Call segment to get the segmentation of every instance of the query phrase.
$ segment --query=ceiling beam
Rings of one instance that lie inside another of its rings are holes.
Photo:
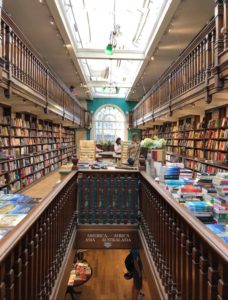
[[[114,50],[113,54],[112,55],[108,55],[104,53],[104,50],[96,50],[86,49],[84,50],[77,50],[76,55],[77,58],[80,59],[100,59],[123,60],[142,60],[142,62],[145,58],[145,54],[143,52],[131,51],[126,51]]]
[[[125,83],[113,82],[111,85],[110,82],[106,81],[90,81],[87,83],[87,87],[114,87],[116,86],[120,88],[131,88],[132,84],[130,83]]]

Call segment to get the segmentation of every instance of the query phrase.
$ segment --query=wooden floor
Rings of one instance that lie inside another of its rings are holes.
[[[93,271],[93,275],[89,281],[83,285],[74,290],[83,292],[79,295],[78,294],[76,300],[132,300],[131,292],[132,288],[133,282],[132,280],[126,280],[123,276],[126,271],[124,263],[125,259],[129,252],[129,250],[89,250],[85,252],[84,258],[89,262],[91,266]],[[145,274],[143,274],[143,286],[142,290],[145,295],[145,300],[152,300],[149,290],[148,284],[145,278]],[[67,294],[64,300],[68,300],[72,299]]]

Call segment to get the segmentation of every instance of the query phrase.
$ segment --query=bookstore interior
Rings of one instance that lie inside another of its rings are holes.
[[[161,299],[206,300],[228,299],[228,7],[228,0],[207,1],[187,0],[134,1],[46,0],[2,0],[0,4],[1,29],[0,48],[0,300],[66,299],[85,300],[157,300]],[[128,271],[124,256],[129,254],[133,263],[133,271]],[[140,262],[142,269],[134,266]]]

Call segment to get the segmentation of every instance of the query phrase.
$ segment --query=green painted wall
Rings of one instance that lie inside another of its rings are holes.
[[[95,113],[97,109],[104,105],[108,105],[112,104],[117,106],[121,109],[126,113],[132,110],[137,103],[138,102],[129,102],[127,101],[123,98],[96,98],[93,100],[88,100],[87,103],[87,109],[93,114]],[[128,130],[128,139],[131,139],[132,133],[136,132],[139,136],[140,138],[141,136],[141,131],[138,129],[134,128]],[[90,130],[87,130],[87,138],[89,141],[90,137]]]
[[[123,98],[102,98],[95,98],[95,99],[91,101],[89,99],[87,102],[87,109],[92,112],[95,113],[96,110],[100,107],[104,105],[114,104],[114,105],[118,106],[125,112],[131,111],[137,103],[135,102],[128,102]]]

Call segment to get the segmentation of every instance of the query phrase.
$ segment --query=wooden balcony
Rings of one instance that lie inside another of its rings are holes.
[[[203,300],[228,299],[228,247],[184,207],[178,204],[163,188],[144,173],[116,170],[86,171],[73,172],[45,199],[14,229],[0,243],[0,299],[55,299],[63,299],[58,297],[59,293],[65,293],[66,283],[63,279],[65,273],[68,274],[76,247],[89,249],[139,247],[143,257],[144,268],[147,272],[148,280],[153,284],[152,289],[156,291],[157,299],[182,299]],[[111,242],[104,242],[101,237],[104,234],[111,237]],[[119,237],[124,237],[123,243]]]
[[[1,66],[0,87],[4,89],[5,96],[8,98],[19,97],[28,100],[32,103],[43,108],[44,113],[52,112],[84,128],[85,120],[85,110],[61,80],[57,76],[53,71],[44,64],[39,55],[13,21],[2,10],[1,23],[1,48],[0,52]]]
[[[199,100],[205,100],[205,105],[211,102],[214,95],[222,91],[227,88],[228,60],[227,45],[227,2],[216,1],[215,16],[202,30],[193,40],[185,50],[181,54],[177,60],[172,64],[138,104],[133,111],[133,122],[135,127],[150,121],[153,121],[162,116],[166,116],[171,117],[176,110]]]

